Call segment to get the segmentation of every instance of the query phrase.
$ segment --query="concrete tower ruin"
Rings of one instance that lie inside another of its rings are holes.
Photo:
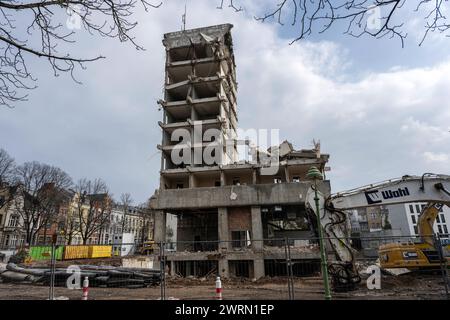
[[[202,276],[216,270],[222,277],[237,276],[256,278],[285,272],[286,268],[280,268],[278,263],[285,255],[284,238],[291,238],[292,259],[301,263],[319,259],[318,250],[304,250],[305,246],[312,246],[306,239],[315,237],[303,200],[311,183],[305,176],[309,168],[315,166],[324,173],[329,156],[321,153],[318,143],[313,149],[296,150],[286,141],[261,153],[277,156],[277,165],[271,174],[264,173],[267,162],[238,160],[237,151],[237,93],[236,68],[231,34],[232,24],[220,25],[165,34],[163,41],[166,51],[166,63],[164,99],[159,101],[163,111],[163,119],[159,124],[162,130],[161,156],[160,187],[150,201],[155,213],[155,242],[166,241],[166,222],[168,213],[176,217],[175,237],[177,242],[166,255],[171,274]],[[329,181],[322,181],[319,188],[326,195],[330,193]]]

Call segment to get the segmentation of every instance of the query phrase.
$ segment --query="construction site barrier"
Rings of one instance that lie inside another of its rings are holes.
[[[82,245],[80,246],[75,246],[69,245],[71,246],[65,246],[64,255],[64,260],[85,259],[89,258],[89,246]]]
[[[108,245],[100,246],[102,245],[91,245],[90,247],[89,245],[89,250],[88,257],[91,258],[108,258],[112,257],[112,246]]]
[[[50,246],[32,246],[34,247],[30,247],[29,256],[30,257],[32,261],[36,261],[49,260],[51,259],[51,255],[52,247]],[[62,260],[64,252],[64,246],[56,246],[55,250],[55,254],[56,260]]]

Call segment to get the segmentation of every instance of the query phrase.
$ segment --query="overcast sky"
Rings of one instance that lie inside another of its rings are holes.
[[[288,45],[296,30],[269,22],[263,24],[251,18],[264,6],[255,7],[255,3],[275,3],[275,1],[248,1],[244,12],[236,13],[231,9],[217,10],[214,0],[188,0],[187,28],[232,22],[238,84],[238,115],[241,128],[280,129],[280,140],[288,139],[297,148],[311,148],[313,139],[320,139],[323,153],[329,153],[331,170],[328,174],[334,192],[408,174],[417,175],[427,172],[450,174],[450,38],[432,35],[421,48],[417,45],[422,34],[422,16],[414,16],[412,11],[404,9],[408,37],[403,50],[399,41],[394,39],[377,40],[344,36],[339,28],[327,34],[314,35],[307,40]],[[86,36],[80,37],[75,52],[87,58],[102,54],[108,58],[88,65],[88,69],[76,73],[83,85],[75,84],[67,74],[54,78],[44,59],[29,59],[29,69],[39,80],[39,88],[30,93],[29,102],[16,104],[14,109],[0,108],[0,146],[6,149],[18,163],[35,160],[59,166],[75,179],[100,177],[106,181],[117,199],[122,192],[130,192],[135,202],[144,202],[159,185],[160,154],[155,146],[161,142],[161,133],[157,122],[163,118],[155,101],[163,97],[164,65],[164,48],[161,42],[164,32],[179,31],[185,2],[169,0],[160,8],[140,12],[134,17],[140,22],[133,33],[147,51],[137,51],[129,44],[115,40]]]

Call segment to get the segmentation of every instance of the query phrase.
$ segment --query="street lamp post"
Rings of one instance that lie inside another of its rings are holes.
[[[329,283],[328,272],[327,259],[324,245],[322,227],[320,216],[319,200],[317,188],[317,180],[322,180],[323,177],[320,171],[313,165],[307,172],[307,178],[314,180],[314,186],[315,196],[314,198],[316,207],[317,223],[318,232],[320,249],[321,261],[321,268],[323,277],[325,293],[325,300],[331,300],[331,296]]]

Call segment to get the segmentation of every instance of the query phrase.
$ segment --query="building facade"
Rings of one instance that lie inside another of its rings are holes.
[[[121,255],[132,254],[144,242],[153,239],[153,235],[154,221],[152,213],[146,208],[140,207],[115,205],[112,209],[109,221],[101,230],[100,244],[113,244],[113,252],[117,255]]]
[[[163,110],[163,121],[159,123],[162,130],[162,144],[157,147],[162,151],[160,188],[151,199],[151,206],[155,212],[155,241],[167,241],[166,227],[168,214],[176,217],[174,236],[177,242],[166,257],[172,274],[199,275],[217,269],[221,276],[243,276],[258,278],[267,274],[267,266],[276,264],[285,255],[280,239],[289,238],[307,239],[314,236],[304,201],[308,189],[311,185],[306,176],[308,169],[314,165],[324,174],[329,155],[321,153],[318,145],[313,149],[297,150],[287,141],[263,151],[248,140],[240,141],[237,136],[237,85],[231,31],[232,26],[228,24],[165,34],[163,42],[166,50],[166,71],[164,100],[158,101]],[[299,262],[319,258],[318,250],[295,250],[291,257]],[[237,151],[240,144],[246,146],[251,158],[240,160]],[[330,183],[326,180],[319,183],[319,188],[326,196],[330,194]],[[304,246],[304,241],[291,242],[295,245]]]
[[[0,248],[7,250],[15,250],[25,245],[26,233],[24,227],[24,220],[17,210],[17,206],[24,206],[24,201],[22,196],[21,196],[17,186],[6,186],[1,188],[0,195]]]

